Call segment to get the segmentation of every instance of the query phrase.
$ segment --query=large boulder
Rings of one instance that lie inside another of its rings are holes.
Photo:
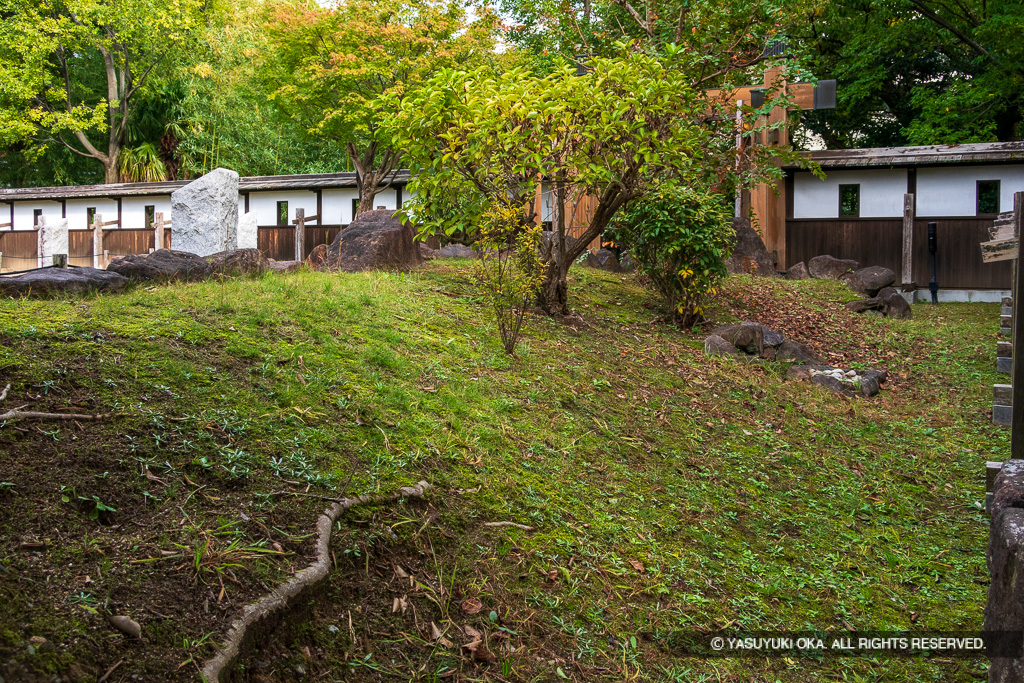
[[[812,278],[838,280],[848,273],[856,271],[859,267],[858,261],[846,259],[838,259],[828,255],[821,255],[810,259],[807,265],[809,273]]]
[[[783,362],[789,362],[799,364],[816,364],[821,362],[817,355],[808,346],[790,340],[786,340],[776,350],[776,360]]]
[[[843,278],[849,287],[859,293],[872,298],[877,295],[879,291],[893,284],[896,279],[896,273],[890,269],[880,266],[871,266],[861,268]]]
[[[786,275],[787,279],[794,280],[801,280],[810,278],[810,274],[805,262],[801,261],[787,270]]]
[[[752,355],[759,355],[764,349],[764,334],[761,325],[740,323],[721,326],[712,330],[711,335],[724,339],[740,350]]]
[[[480,255],[470,247],[462,244],[452,243],[438,249],[435,254],[436,257],[445,259],[456,258],[475,258]]]
[[[768,277],[777,277],[774,260],[767,250],[761,236],[752,227],[749,220],[744,218],[733,218],[729,219],[735,231],[735,242],[732,254],[726,263],[727,271],[732,274],[746,273]]]
[[[619,261],[621,272],[626,273],[632,273],[636,271],[637,267],[636,261],[628,251],[625,251],[620,254]]]
[[[853,313],[868,313],[876,316],[906,319],[911,317],[912,313],[910,305],[902,295],[891,287],[884,287],[875,297],[849,302],[844,306]]]
[[[305,262],[291,260],[279,261],[271,259],[268,259],[268,267],[271,272],[278,273],[288,273],[300,271]]]
[[[337,235],[330,245],[318,245],[306,260],[309,265],[319,270],[352,272],[388,268],[408,268],[422,263],[423,259],[415,239],[412,225],[395,217],[393,210],[379,209],[362,213]]]
[[[212,273],[230,275],[258,275],[270,269],[269,260],[256,248],[220,252],[206,258]]]
[[[880,290],[877,296],[881,301],[883,305],[883,313],[885,317],[894,318],[907,319],[912,316],[911,306],[903,296],[892,287],[887,287]]]
[[[181,252],[187,252],[203,256],[208,256],[224,250],[233,250],[237,248],[238,210],[238,173],[227,169],[219,168],[171,193],[172,215],[172,249]]]
[[[706,355],[734,355],[739,353],[738,349],[730,342],[720,336],[712,334],[705,339],[705,346],[704,351]]]
[[[113,293],[122,290],[128,282],[126,278],[116,273],[92,268],[82,267],[78,268],[49,268],[33,271],[16,276],[0,277],[0,296],[51,296],[64,294],[83,295],[95,292]]]
[[[595,252],[588,252],[586,257],[585,264],[589,267],[595,268],[615,273],[623,272],[615,253],[608,249],[600,249]]]
[[[205,259],[194,253],[162,249],[147,255],[129,255],[112,262],[106,269],[132,280],[141,281],[197,281],[205,279],[210,276],[212,269]]]

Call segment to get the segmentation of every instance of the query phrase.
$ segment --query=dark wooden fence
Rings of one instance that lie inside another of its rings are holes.
[[[288,226],[258,226],[257,246],[264,255],[275,260],[295,260],[295,225]],[[305,225],[304,230],[305,234],[303,246],[303,260],[308,257],[312,250],[319,244],[329,244],[345,226],[339,225]]]
[[[914,220],[913,252],[913,281],[919,287],[926,287],[931,278],[930,258],[927,246],[927,222],[937,222],[937,280],[942,289],[1006,289],[1010,287],[1012,268],[1009,262],[986,264],[982,262],[979,244],[989,239],[988,230],[994,221],[990,218],[933,218],[921,217]],[[898,276],[902,271],[902,250],[903,222],[901,218],[888,219],[848,218],[844,219],[790,219],[786,221],[786,268],[823,254],[858,261],[862,266],[877,265],[892,269]]]
[[[37,232],[33,230],[25,231],[6,231],[0,231],[0,254],[2,254],[2,261],[0,265],[4,270],[23,270],[37,267],[37,253],[38,237]]]

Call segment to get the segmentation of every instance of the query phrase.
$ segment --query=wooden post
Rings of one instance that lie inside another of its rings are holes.
[[[1011,433],[1011,459],[1024,459],[1024,359],[1024,353],[1019,352],[1024,346],[1024,325],[1022,321],[1023,316],[1013,315],[1013,347],[1019,351],[1014,354],[1012,378],[1013,391]],[[1017,192],[1014,196],[1014,211],[1015,233],[1020,237],[1024,223],[1024,192]],[[1014,312],[1024,301],[1024,278],[1016,277],[1013,283]],[[1017,264],[1021,262],[1020,244],[1022,240],[1018,239],[1018,251]]]
[[[106,266],[101,266],[101,260],[103,253],[103,224],[102,215],[95,213],[93,225],[93,245],[92,249],[93,257],[93,267],[99,269]]]
[[[163,212],[155,212],[154,217],[154,247],[156,250],[160,250],[164,248],[164,227]]]
[[[45,216],[40,215],[34,227],[37,233],[37,268],[44,268],[43,258],[42,237],[42,232],[41,228],[45,225]]]
[[[297,208],[295,221],[295,261],[304,261],[304,230],[305,224],[304,209]]]
[[[915,195],[907,192],[904,196],[903,231],[902,262],[902,290],[907,291],[913,287],[913,244],[915,213]]]

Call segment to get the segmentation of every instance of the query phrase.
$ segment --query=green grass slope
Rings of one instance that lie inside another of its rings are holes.
[[[832,364],[889,369],[892,380],[875,399],[841,398],[815,386],[784,381],[785,366],[703,356],[701,332],[681,332],[658,322],[654,299],[630,277],[574,269],[570,289],[576,314],[566,319],[531,317],[517,358],[504,355],[484,306],[458,264],[433,263],[411,274],[301,274],[136,289],[124,295],[65,301],[0,300],[0,386],[13,385],[3,408],[118,414],[104,421],[21,421],[0,425],[0,668],[8,680],[96,680],[118,664],[107,680],[192,680],[238,610],[311,561],[314,519],[351,476],[346,493],[385,492],[424,479],[435,485],[429,502],[356,509],[336,526],[332,549],[336,569],[324,587],[243,661],[247,680],[684,681],[968,681],[984,675],[985,663],[973,659],[860,657],[691,658],[680,649],[688,634],[718,630],[978,630],[985,600],[987,524],[975,503],[984,497],[983,462],[1008,452],[1008,433],[989,424],[998,313],[996,305],[916,305],[911,322],[854,317],[841,306],[854,296],[840,283],[729,279],[714,321],[757,320],[816,347]],[[103,611],[130,615],[142,625],[143,641],[127,640],[100,617]],[[487,526],[506,521],[533,527]]]

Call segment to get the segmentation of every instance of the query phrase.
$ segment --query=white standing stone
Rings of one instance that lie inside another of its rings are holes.
[[[207,256],[221,251],[238,249],[238,173],[227,169],[219,168],[171,193],[172,213],[172,249]]]
[[[257,216],[256,212],[248,212],[239,218],[238,224],[237,241],[237,249],[254,249],[258,248],[258,235]]]
[[[38,239],[38,246],[39,266],[52,266],[52,257],[56,254],[69,254],[69,242],[68,219],[62,219],[53,223],[44,223],[39,226]]]

